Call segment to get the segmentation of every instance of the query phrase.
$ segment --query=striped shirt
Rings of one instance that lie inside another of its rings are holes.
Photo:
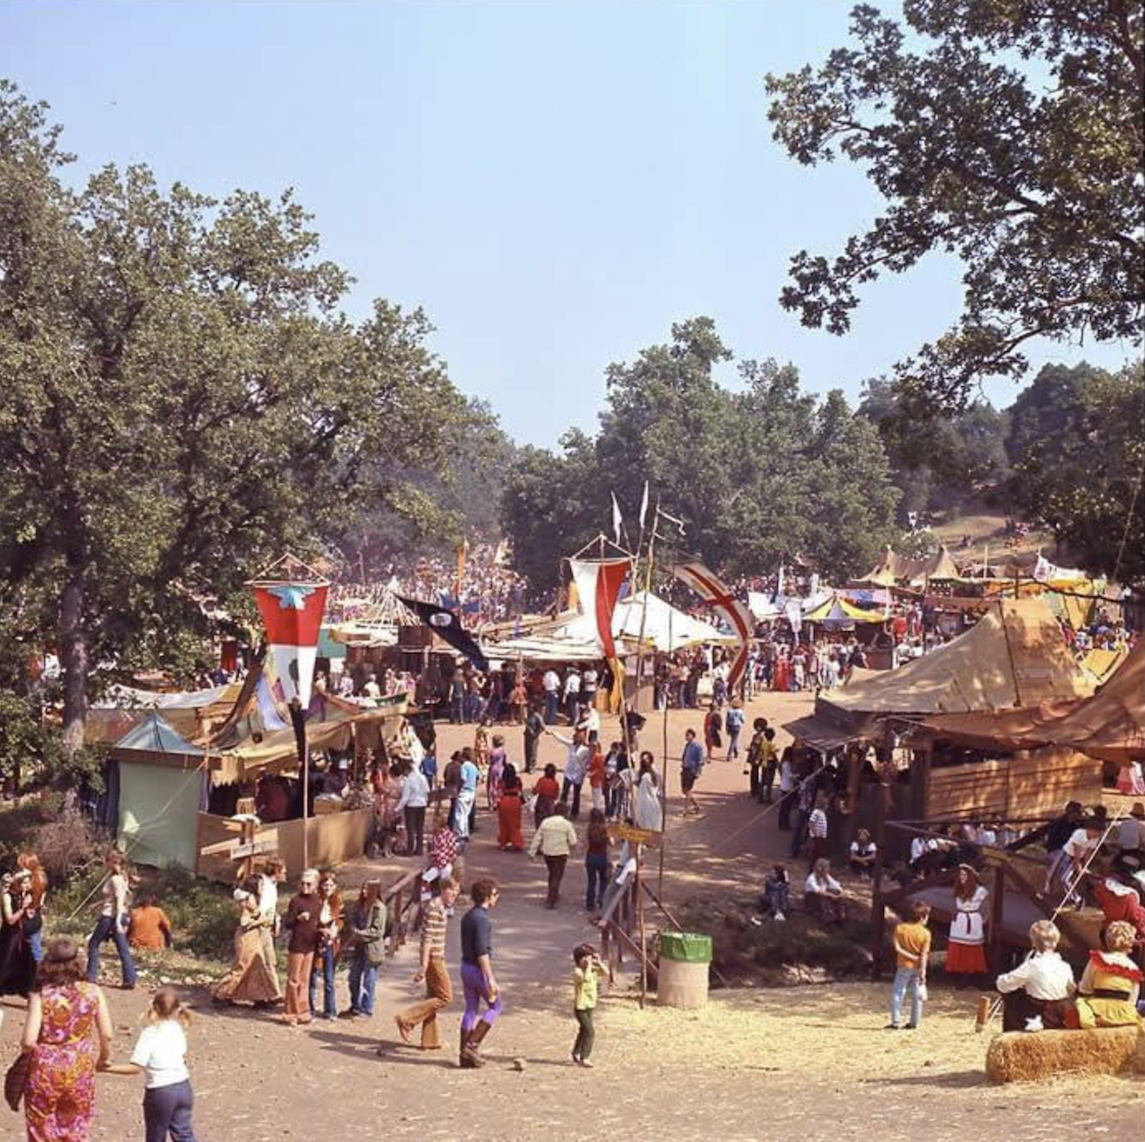
[[[811,814],[809,819],[808,826],[809,835],[813,838],[826,838],[828,833],[828,820],[825,812],[821,809],[816,808]]]
[[[421,941],[421,951],[424,957],[428,951],[429,956],[445,957],[447,918],[444,906],[439,897],[430,901],[425,910],[422,926]]]

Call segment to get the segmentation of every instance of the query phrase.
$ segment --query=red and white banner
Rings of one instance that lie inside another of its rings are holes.
[[[612,630],[614,611],[621,587],[632,566],[632,560],[625,557],[606,560],[570,560],[573,579],[577,589],[582,613],[594,619],[597,632],[597,643],[603,656],[613,659],[617,656]]]
[[[289,703],[296,696],[305,711],[310,702],[317,648],[328,589],[328,583],[284,582],[253,583],[256,601],[267,633],[268,647],[285,700]]]
[[[711,605],[723,613],[739,641],[739,647],[731,667],[728,680],[729,692],[734,691],[744,672],[750,640],[754,629],[754,621],[746,603],[740,601],[718,577],[698,561],[672,565],[671,570],[673,574],[691,588]]]

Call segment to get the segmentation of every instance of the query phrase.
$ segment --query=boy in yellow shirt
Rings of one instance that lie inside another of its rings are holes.
[[[897,965],[891,996],[891,1019],[886,1029],[902,1029],[901,1018],[903,1000],[908,987],[911,992],[911,1018],[905,1029],[917,1029],[921,1021],[926,993],[926,970],[932,940],[928,925],[931,908],[925,901],[915,901],[912,905],[913,922],[900,922],[895,928],[894,937]]]
[[[591,1068],[590,1057],[594,1043],[593,1013],[597,1004],[599,978],[605,970],[593,946],[588,944],[580,944],[573,950],[574,968],[573,976],[574,986],[574,1012],[578,1025],[578,1032],[572,1053],[573,1061],[582,1067]]]

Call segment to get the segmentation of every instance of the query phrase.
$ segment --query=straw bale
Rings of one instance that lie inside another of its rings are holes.
[[[991,1042],[986,1059],[986,1074],[993,1082],[1038,1081],[1065,1073],[1116,1074],[1131,1070],[1145,1074],[1145,1033],[1138,1026],[1081,1030],[1001,1033]]]

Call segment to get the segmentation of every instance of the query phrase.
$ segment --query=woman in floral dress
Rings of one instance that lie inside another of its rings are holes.
[[[22,1046],[32,1057],[25,1094],[26,1127],[29,1142],[89,1142],[95,1101],[95,1070],[109,1061],[113,1030],[107,1000],[98,986],[84,980],[85,969],[75,942],[62,938],[50,941],[30,996]],[[93,1041],[93,1030],[98,1034],[98,1052]]]

